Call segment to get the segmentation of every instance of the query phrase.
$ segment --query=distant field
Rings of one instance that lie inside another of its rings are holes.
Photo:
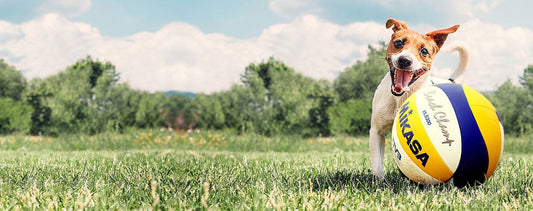
[[[533,209],[533,159],[531,137],[508,138],[504,155],[493,177],[480,187],[459,189],[449,184],[438,186],[420,187],[410,183],[400,176],[394,166],[389,147],[386,154],[386,183],[374,181],[371,175],[367,138],[342,137],[305,139],[286,136],[268,138],[256,135],[238,136],[220,132],[194,131],[190,133],[161,131],[136,131],[123,134],[106,134],[97,136],[67,135],[55,138],[19,136],[0,136],[0,209],[78,209],[82,208],[105,209],[204,209],[208,208],[221,209],[347,209],[467,209],[472,210]]]

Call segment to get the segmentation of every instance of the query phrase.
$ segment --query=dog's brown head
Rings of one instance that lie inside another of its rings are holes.
[[[449,28],[435,31],[425,34],[420,34],[409,29],[406,23],[393,19],[389,19],[386,23],[387,29],[392,27],[393,33],[386,54],[386,59],[389,65],[392,82],[391,93],[396,96],[402,96],[406,91],[410,91],[409,86],[430,70],[434,57],[443,45],[448,35],[449,34],[454,32],[458,29],[459,25],[456,25]]]

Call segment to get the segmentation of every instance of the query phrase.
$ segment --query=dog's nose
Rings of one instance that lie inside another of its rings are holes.
[[[412,60],[404,56],[402,56],[398,58],[398,65],[400,69],[408,68],[412,63]]]

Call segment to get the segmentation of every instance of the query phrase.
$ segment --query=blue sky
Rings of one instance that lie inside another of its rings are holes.
[[[42,10],[42,5],[49,4],[47,0],[27,0],[23,1],[11,0],[0,0],[0,4],[4,5],[0,10],[2,19],[19,23],[37,18],[47,12],[58,12],[68,15],[71,20],[86,22],[98,28],[103,34],[111,36],[123,36],[142,31],[155,31],[165,24],[177,21],[186,22],[196,26],[206,33],[220,33],[241,38],[259,35],[263,29],[270,25],[289,21],[297,15],[310,13],[339,24],[347,24],[357,21],[381,21],[393,17],[414,24],[433,24],[448,25],[466,21],[472,16],[484,21],[498,24],[508,27],[522,27],[533,28],[533,22],[527,16],[533,6],[533,1],[522,0],[494,1],[458,1],[456,8],[452,8],[448,5],[441,7],[439,1],[388,1],[350,0],[308,1],[317,6],[318,10],[304,7],[283,11],[291,14],[276,14],[270,7],[271,0],[232,0],[228,1],[210,0],[157,0],[153,1],[139,0],[91,0],[89,8],[82,11],[67,13],[61,8]],[[460,10],[467,5],[476,3],[491,10],[490,12],[484,12],[480,9],[470,12],[458,13],[453,10]],[[73,4],[77,1],[72,0]]]
[[[174,21],[186,22],[196,26],[206,33],[222,33],[232,36],[243,38],[258,35],[262,29],[272,24],[285,22],[286,18],[279,17],[269,9],[269,1],[261,0],[239,0],[225,1],[201,0],[197,1],[169,0],[157,0],[153,1],[139,0],[90,0],[90,8],[77,12],[64,12],[69,8],[50,8],[46,10],[41,9],[43,4],[50,4],[46,1],[36,0],[19,1],[15,0],[0,0],[3,6],[0,10],[2,19],[18,23],[29,21],[49,12],[57,12],[68,16],[70,20],[88,23],[98,28],[104,35],[115,36],[126,36],[141,31],[156,31],[164,25]]]
[[[95,8],[80,16],[78,20],[90,23],[94,23],[105,34],[113,36],[122,36],[130,34],[140,31],[155,31],[164,25],[174,21],[186,22],[196,26],[206,33],[223,33],[228,35],[242,38],[258,35],[262,28],[266,27],[279,19],[268,10],[268,1],[251,1],[247,0],[229,1],[223,4],[218,1],[131,1],[124,0],[118,1],[109,1],[97,0],[93,4]]]
[[[354,0],[232,0],[225,1],[207,0],[190,1],[89,0],[0,0],[0,56],[21,71],[27,78],[44,77],[57,73],[80,58],[88,55],[115,64],[124,82],[135,88],[152,91],[177,90],[209,93],[228,89],[233,83],[239,83],[239,76],[250,62],[259,62],[273,55],[305,75],[332,80],[345,68],[366,57],[367,45],[375,45],[380,41],[389,41],[391,30],[385,29],[384,22],[392,17],[406,22],[413,29],[424,33],[458,24],[462,25],[455,34],[450,35],[446,45],[463,45],[469,48],[471,59],[464,83],[482,91],[492,90],[509,78],[515,82],[527,64],[533,64],[533,25],[530,12],[533,2],[528,0],[461,0],[439,1],[407,0],[376,0],[372,1]],[[441,52],[433,65],[433,75],[447,78],[456,65],[458,56],[453,53]]]

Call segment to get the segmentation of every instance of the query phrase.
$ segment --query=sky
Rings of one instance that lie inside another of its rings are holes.
[[[108,61],[115,65],[122,82],[127,82],[132,88],[154,92],[172,90],[211,93],[227,90],[234,84],[239,84],[241,75],[249,64],[266,61],[270,56],[282,61],[304,75],[317,79],[333,80],[346,68],[366,58],[369,45],[377,46],[380,41],[389,41],[393,31],[385,27],[386,19],[393,18],[404,21],[415,31],[425,33],[459,24],[458,32],[449,35],[443,49],[436,57],[431,71],[434,76],[448,78],[458,63],[458,53],[446,51],[447,46],[462,45],[469,49],[470,59],[463,83],[479,91],[494,90],[508,79],[518,85],[518,79],[528,65],[533,63],[533,15],[530,10],[533,6],[533,0],[459,0],[437,1],[415,0],[232,0],[223,1],[217,0],[53,0],[0,0],[0,58],[14,66],[29,80],[54,75],[87,55],[104,62]]]

